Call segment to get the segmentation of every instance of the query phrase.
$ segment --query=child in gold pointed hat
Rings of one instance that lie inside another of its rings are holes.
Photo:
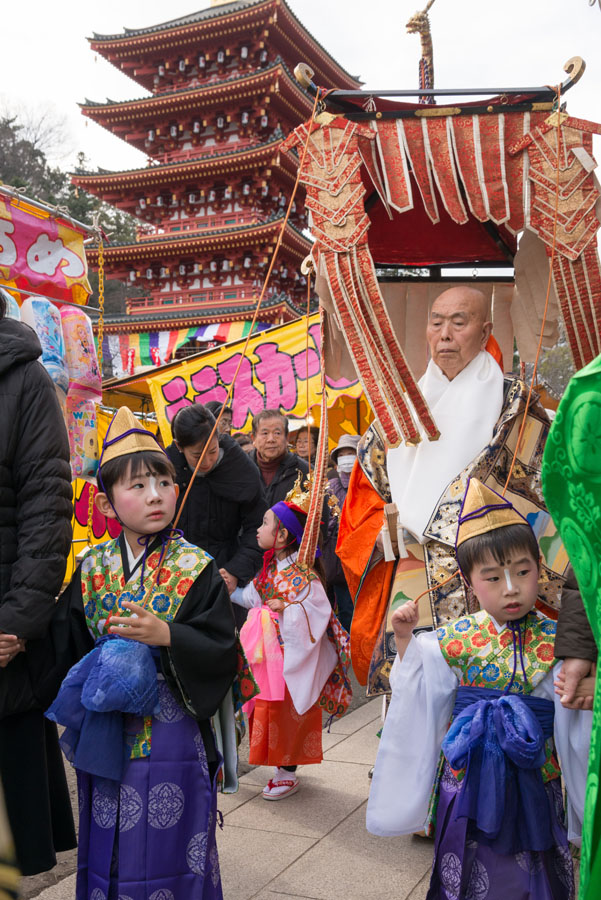
[[[538,591],[540,549],[530,525],[506,499],[475,479],[469,480],[462,507],[456,543],[457,562],[482,609],[439,628],[436,633],[411,634],[417,622],[416,603],[409,601],[391,616],[398,652],[390,677],[392,697],[377,756],[367,813],[367,830],[380,835],[412,833],[424,828],[435,837],[435,856],[428,898],[487,896],[487,900],[515,897],[570,899],[573,895],[573,870],[564,820],[558,750],[568,791],[569,840],[577,840],[582,818],[590,713],[564,709],[554,693],[553,679],[555,623],[534,609]]]
[[[213,558],[171,530],[177,496],[172,464],[153,437],[125,407],[120,409],[110,423],[101,456],[96,505],[101,514],[120,522],[120,536],[89,549],[61,600],[88,623],[89,651],[71,670],[47,715],[65,726],[61,745],[77,772],[80,803],[79,851],[77,897],[90,897],[101,883],[104,895],[150,896],[159,881],[166,895],[222,898],[215,836],[217,773],[222,763],[210,721],[222,702],[236,674],[237,658],[235,628],[231,603]]]
[[[250,764],[275,766],[275,771],[262,793],[264,799],[271,801],[284,799],[298,790],[297,766],[322,762],[322,708],[335,715],[341,714],[347,706],[350,687],[347,682],[345,665],[340,661],[342,643],[348,644],[349,639],[333,614],[318,565],[309,568],[296,563],[307,522],[307,514],[311,501],[311,485],[306,481],[304,491],[299,480],[285,499],[267,510],[257,534],[258,545],[265,551],[263,570],[245,589],[236,589],[231,596],[232,601],[251,610],[239,635],[261,692],[249,711],[250,729]],[[326,701],[331,692],[336,697],[335,705],[329,706]],[[346,705],[340,711],[338,705],[344,700]]]

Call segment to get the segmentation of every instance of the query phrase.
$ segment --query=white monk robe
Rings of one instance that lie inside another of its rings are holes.
[[[317,701],[327,680],[338,662],[336,650],[326,635],[326,631],[332,611],[331,606],[320,580],[316,578],[311,580],[309,589],[289,599],[302,601],[302,605],[296,602],[277,614],[280,631],[284,644],[284,655],[283,676],[296,711],[300,716],[308,711]],[[231,601],[247,608],[262,606],[263,602],[252,581],[242,589],[238,588],[231,595]],[[293,553],[285,559],[276,561],[278,571],[288,567],[296,560],[297,554]],[[307,617],[315,642],[311,642],[307,625]]]
[[[429,441],[422,429],[422,441],[416,446],[403,446],[387,451],[387,469],[392,501],[396,504],[401,525],[423,543],[427,540],[423,533],[442,494],[452,480],[481,453],[490,441],[502,410],[504,377],[499,365],[487,351],[481,351],[451,382],[432,359],[418,383],[440,432],[438,441]]]
[[[368,831],[381,837],[414,833],[422,830],[427,818],[430,797],[440,757],[442,742],[448,730],[459,681],[442,655],[436,632],[412,636],[402,662],[395,658],[390,678],[392,696],[377,755],[367,809],[366,823]],[[592,716],[591,712],[565,709],[554,691],[553,682],[562,666],[560,662],[538,684],[531,695],[553,701],[555,706],[554,739],[568,793],[568,840],[578,844],[581,835]],[[500,634],[507,626],[498,624],[491,618]]]

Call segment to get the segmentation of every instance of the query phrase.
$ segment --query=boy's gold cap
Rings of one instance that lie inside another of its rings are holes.
[[[456,544],[458,546],[469,539],[508,525],[519,524],[529,524],[525,518],[519,513],[507,499],[498,494],[475,478],[470,478],[459,517]]]
[[[118,457],[143,451],[164,452],[152,434],[141,425],[128,407],[120,407],[110,423],[105,438],[100,462],[101,466]]]

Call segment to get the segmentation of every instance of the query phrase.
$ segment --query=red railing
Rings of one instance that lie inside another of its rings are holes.
[[[157,296],[150,296],[126,299],[126,309],[128,314],[134,314],[144,312],[166,312],[172,310],[179,310],[184,306],[187,310],[222,304],[225,305],[243,300],[256,302],[260,289],[247,288],[199,289],[183,292],[172,292]],[[267,292],[267,298],[278,294],[277,288]]]
[[[205,216],[200,222],[188,219],[172,223],[165,222],[161,227],[149,232],[138,231],[137,236],[138,242],[145,242],[154,240],[158,237],[163,237],[177,235],[184,235],[201,234],[215,230],[221,230],[242,225],[258,224],[262,219],[256,215],[247,213],[243,214],[237,213],[225,213],[220,215]],[[167,211],[171,208],[166,206],[161,208]]]

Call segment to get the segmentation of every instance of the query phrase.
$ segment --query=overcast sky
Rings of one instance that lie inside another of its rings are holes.
[[[97,101],[130,99],[145,96],[143,88],[91,51],[86,38],[94,33],[115,34],[126,28],[146,27],[208,6],[208,0],[104,0],[100,4],[70,0],[52,4],[44,0],[24,0],[2,6],[3,39],[0,60],[0,108],[18,111],[22,107],[52,109],[66,122],[66,139],[57,162],[65,169],[73,165],[77,151],[83,150],[92,168],[124,169],[146,164],[144,156],[81,115],[77,103],[87,98]],[[436,0],[430,14],[434,51],[436,87],[484,86],[494,88],[556,84],[564,79],[563,64],[573,55],[583,56],[588,66],[583,78],[567,95],[569,113],[601,122],[601,9],[585,0]],[[420,6],[413,0],[287,0],[292,9],[308,29],[347,70],[363,78],[367,89],[416,87],[420,44],[418,36],[405,34],[405,23]],[[595,153],[601,159],[601,138],[597,138]]]

